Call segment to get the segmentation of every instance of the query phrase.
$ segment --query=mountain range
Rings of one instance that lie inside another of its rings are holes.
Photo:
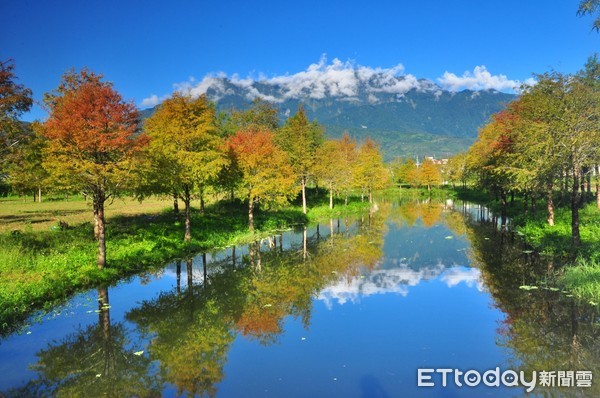
[[[327,137],[336,138],[346,131],[360,142],[368,136],[379,142],[387,160],[397,156],[427,156],[446,157],[468,148],[475,140],[478,129],[488,121],[491,115],[501,110],[517,96],[493,90],[466,90],[458,92],[449,91],[429,80],[374,72],[366,75],[359,69],[350,71],[346,69],[334,76],[329,75],[305,76],[296,75],[267,80],[240,79],[236,77],[216,76],[205,78],[195,86],[181,87],[195,95],[205,94],[216,103],[218,110],[247,109],[257,97],[273,103],[279,111],[282,121],[297,110],[299,105],[303,103],[310,120],[316,119],[325,128]],[[154,111],[150,108],[141,112],[146,118]]]

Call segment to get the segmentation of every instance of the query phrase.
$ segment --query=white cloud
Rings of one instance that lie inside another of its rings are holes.
[[[241,79],[237,73],[230,76],[222,72],[208,74],[198,82],[192,77],[186,82],[174,84],[174,90],[188,92],[195,96],[210,93],[211,99],[216,101],[241,89],[248,101],[258,98],[279,104],[287,99],[299,99],[303,98],[320,99],[333,96],[339,100],[350,101],[356,100],[364,94],[370,103],[379,103],[382,94],[394,94],[399,97],[414,89],[423,92],[431,92],[439,99],[442,94],[441,87],[429,80],[419,80],[414,75],[406,74],[404,66],[400,64],[388,68],[360,66],[353,61],[342,61],[335,57],[330,63],[324,54],[318,62],[311,64],[303,71],[292,74],[278,75],[269,77],[259,73],[258,78],[249,76]],[[508,79],[504,74],[492,75],[484,65],[475,67],[473,71],[466,71],[460,76],[447,71],[437,81],[443,88],[454,92],[464,89],[476,90],[493,89],[500,91],[518,91],[521,81]],[[166,98],[154,94],[142,101],[142,106],[154,106]],[[527,79],[523,84],[534,85],[535,79]],[[268,87],[261,90],[257,83]]]
[[[159,98],[156,94],[152,94],[150,97],[144,98],[141,102],[141,107],[146,108],[154,107],[160,103],[160,99]]]
[[[469,288],[476,287],[479,291],[483,291],[484,287],[483,283],[481,279],[481,273],[479,269],[475,268],[470,268],[457,266],[448,269],[444,273],[440,279],[450,288],[454,287],[460,283],[465,283]]]
[[[441,78],[436,79],[443,87],[451,91],[458,91],[462,89],[477,90],[495,89],[499,91],[514,90],[518,88],[521,84],[521,81],[508,79],[506,75],[492,75],[484,65],[474,67],[473,72],[465,71],[462,76],[457,76],[456,74],[446,71]]]
[[[338,281],[326,287],[318,294],[317,298],[325,303],[327,308],[332,308],[333,303],[336,302],[341,305],[347,302],[354,303],[358,302],[361,298],[373,295],[390,294],[396,294],[406,297],[410,287],[418,285],[423,280],[435,279],[446,267],[440,263],[434,266],[426,267],[416,270],[412,269],[406,264],[400,264],[398,268],[374,270],[367,274],[352,278],[345,276],[341,277]]]

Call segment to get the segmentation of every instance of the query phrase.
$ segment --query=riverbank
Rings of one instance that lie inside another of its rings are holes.
[[[119,203],[118,211],[112,210],[107,218],[107,268],[100,270],[96,267],[97,244],[93,237],[93,228],[90,222],[69,223],[65,214],[75,214],[79,217],[85,207],[81,200],[42,206],[33,202],[22,212],[35,220],[48,212],[48,207],[57,207],[61,209],[50,227],[32,229],[31,222],[17,229],[13,223],[11,229],[0,233],[0,332],[4,333],[10,330],[14,324],[23,319],[37,309],[49,308],[79,290],[102,284],[114,283],[121,278],[161,266],[170,260],[229,246],[249,243],[262,237],[316,220],[343,215],[358,214],[369,210],[369,204],[360,202],[360,198],[353,197],[348,206],[338,204],[330,210],[321,195],[313,193],[313,205],[306,216],[296,204],[280,210],[257,211],[255,215],[255,233],[248,231],[246,206],[239,202],[232,203],[220,202],[207,206],[205,213],[201,214],[198,209],[192,208],[192,240],[186,244],[183,240],[183,215],[175,215],[172,209],[162,205],[160,210],[155,209],[158,204],[146,205],[131,201],[128,206]],[[92,211],[88,208],[85,216]]]
[[[556,283],[579,299],[595,304],[600,304],[600,210],[596,206],[595,202],[585,204],[580,210],[580,229],[582,245],[578,250],[574,250],[571,244],[571,212],[568,204],[558,205],[555,209],[555,226],[550,226],[547,221],[546,206],[545,200],[540,199],[537,204],[537,209],[534,213],[529,206],[528,212],[524,212],[524,203],[521,198],[516,197],[513,202],[507,206],[507,214],[514,223],[516,232],[523,238],[525,242],[543,255],[554,258],[560,264],[565,264],[557,270]],[[484,204],[499,214],[502,204],[497,200],[492,199],[484,192],[469,189],[465,190],[459,189],[456,194],[459,198]]]

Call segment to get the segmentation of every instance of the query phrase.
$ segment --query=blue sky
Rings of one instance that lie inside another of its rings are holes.
[[[171,93],[178,84],[196,85],[207,75],[223,73],[229,76],[274,78],[293,75],[307,70],[311,64],[322,71],[328,70],[337,59],[343,68],[357,66],[388,69],[430,80],[456,90],[469,86],[477,89],[482,80],[490,87],[497,85],[504,90],[513,82],[524,82],[536,73],[554,70],[566,73],[577,72],[591,54],[600,50],[600,34],[591,31],[591,17],[576,17],[579,0],[425,1],[337,1],[317,0],[237,1],[173,0],[169,1],[15,0],[0,0],[0,59],[14,58],[19,82],[32,89],[37,100],[57,86],[63,73],[73,67],[79,69],[86,66],[113,82],[125,99],[134,101],[138,106],[148,105]],[[45,118],[45,113],[36,107],[24,119]]]

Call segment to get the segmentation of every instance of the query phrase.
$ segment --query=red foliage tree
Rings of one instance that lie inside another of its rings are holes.
[[[145,137],[138,134],[139,121],[138,112],[133,104],[125,102],[111,84],[101,81],[101,76],[85,70],[80,73],[68,72],[64,78],[56,93],[46,98],[51,112],[43,133],[49,139],[45,167],[57,181],[68,182],[70,186],[74,186],[93,199],[95,237],[98,242],[98,251],[97,266],[102,269],[106,264],[106,250],[104,204],[109,198],[119,193],[128,176],[133,156],[147,141]]]

